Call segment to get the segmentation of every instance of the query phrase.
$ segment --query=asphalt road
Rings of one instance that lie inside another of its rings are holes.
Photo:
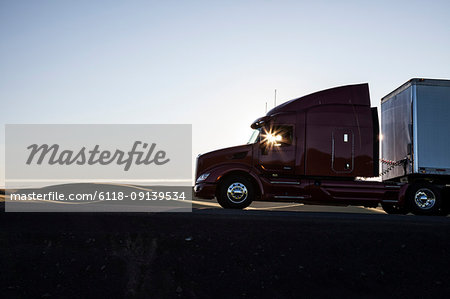
[[[336,298],[425,297],[446,298],[450,297],[450,218],[444,217],[393,216],[376,209],[313,206],[285,203],[255,202],[247,210],[226,210],[219,208],[215,201],[193,200],[193,213],[1,213],[0,220],[0,281],[3,298],[52,297],[86,297],[209,298],[213,297],[228,298]]]
[[[343,213],[382,214],[386,214],[381,207],[375,208],[367,208],[360,206],[351,206],[347,207],[341,206],[331,206],[309,205],[305,205],[300,203],[280,202],[271,202],[255,201],[247,208],[245,210],[277,211],[284,211],[307,212],[320,212]],[[192,202],[192,208],[195,210],[202,210],[207,209],[211,210],[216,209],[222,209],[216,200],[206,200],[202,199],[194,198]]]

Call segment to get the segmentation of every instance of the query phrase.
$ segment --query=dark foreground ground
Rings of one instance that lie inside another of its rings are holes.
[[[306,212],[239,211],[204,209],[192,213],[122,214],[46,214],[0,213],[1,289],[4,298],[55,297],[95,297],[206,298],[223,297],[227,298],[384,297],[421,297],[448,298],[450,294],[450,218],[440,217],[391,216],[379,214],[316,213]]]

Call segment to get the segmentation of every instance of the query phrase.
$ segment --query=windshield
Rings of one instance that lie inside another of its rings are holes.
[[[257,129],[253,130],[252,134],[247,144],[253,144],[257,142],[258,140],[259,135],[260,133],[260,129]]]

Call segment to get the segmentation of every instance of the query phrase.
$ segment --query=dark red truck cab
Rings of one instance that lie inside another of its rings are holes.
[[[195,195],[200,198],[209,199],[216,198],[223,208],[245,208],[254,200],[301,202],[309,204],[340,205],[360,205],[373,208],[380,204],[390,213],[406,213],[404,201],[408,184],[392,181],[368,181],[367,177],[379,177],[379,125],[377,109],[371,108],[368,83],[338,87],[318,92],[286,102],[269,111],[265,116],[255,120],[251,126],[255,131],[249,144],[221,149],[201,155],[197,159]]]

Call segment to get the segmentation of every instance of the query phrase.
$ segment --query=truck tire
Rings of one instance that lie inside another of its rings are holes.
[[[404,207],[399,207],[395,205],[389,204],[381,204],[384,211],[388,214],[393,214],[406,215],[408,212],[406,208]]]
[[[242,176],[235,176],[231,177],[225,178],[219,187],[219,192],[217,198],[218,203],[224,208],[237,209],[243,209],[247,207],[252,203],[254,196],[254,188],[252,182],[248,179]]]
[[[441,190],[435,186],[429,183],[425,182],[417,182],[412,185],[408,191],[407,196],[407,204],[411,212],[416,215],[441,215],[441,210],[440,212],[442,202],[441,197]]]
[[[448,216],[446,215],[450,214],[450,188],[447,187],[447,188],[442,189],[441,195],[442,201],[441,207],[441,211],[440,215],[443,216]]]

